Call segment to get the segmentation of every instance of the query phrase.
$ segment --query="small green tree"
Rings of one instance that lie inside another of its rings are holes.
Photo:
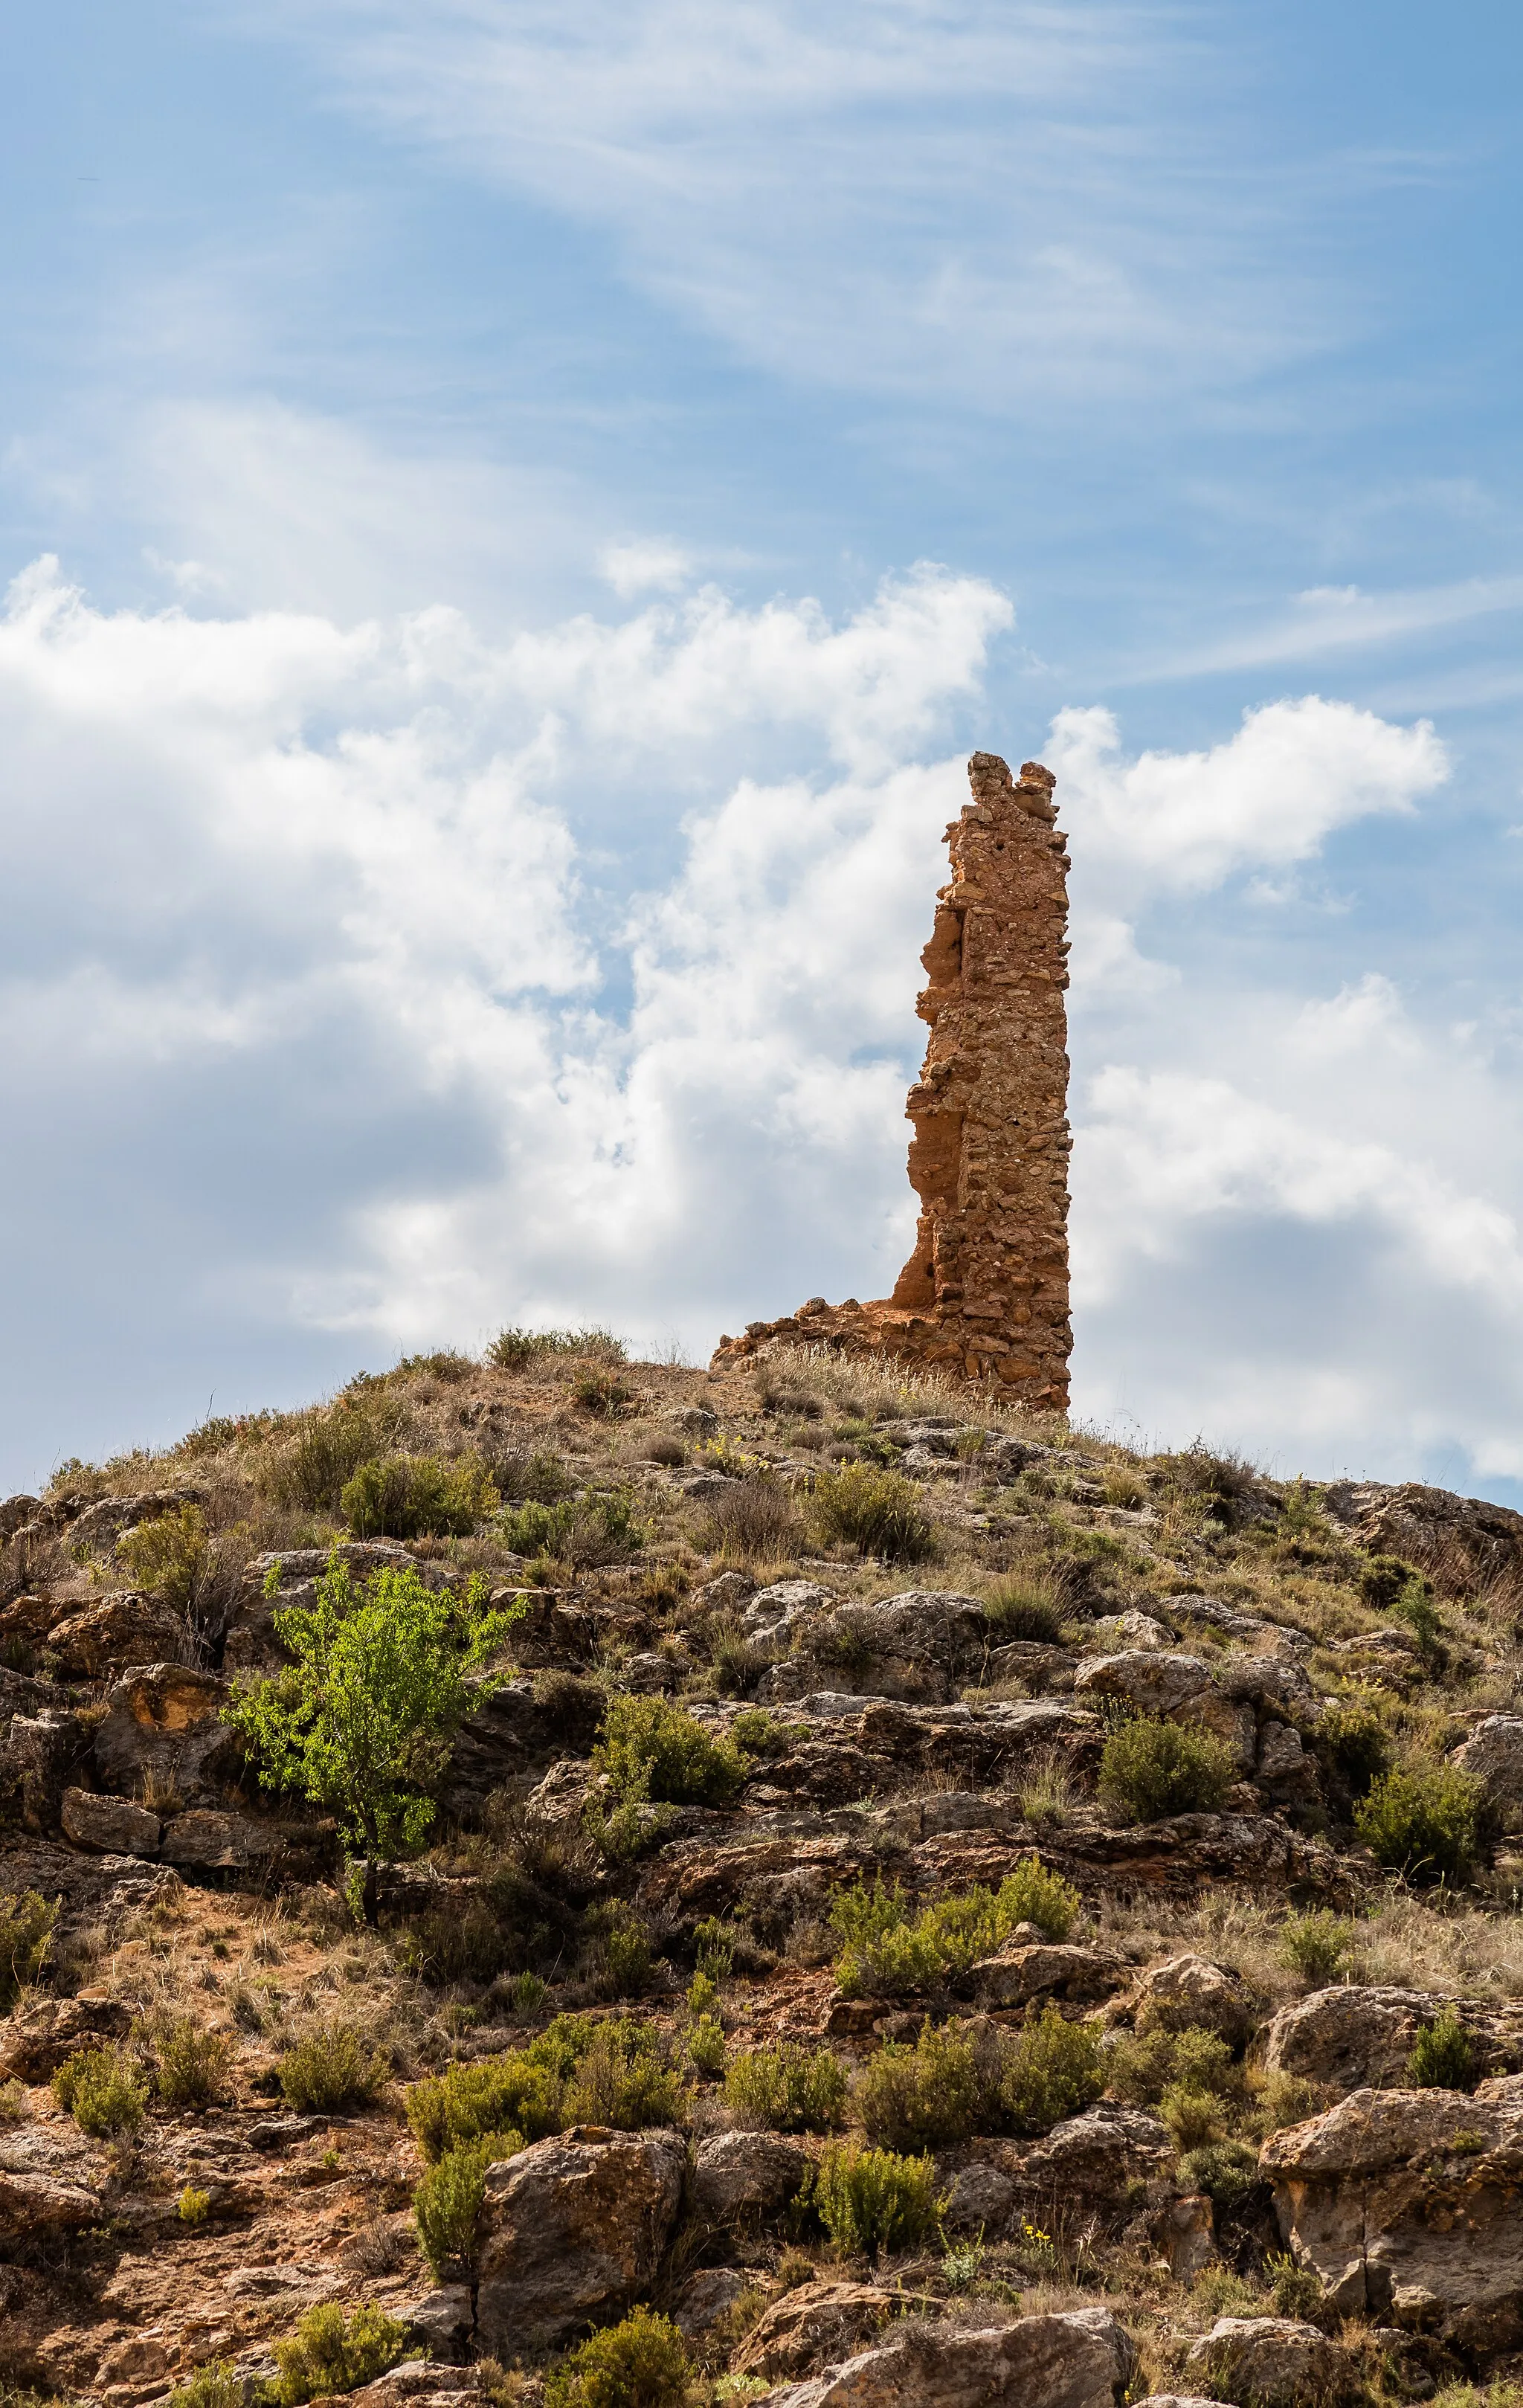
[[[347,1845],[364,1860],[363,1910],[367,1924],[377,1922],[378,1865],[420,1846],[436,1813],[431,1791],[447,1763],[455,1732],[478,1694],[500,1684],[492,1675],[469,1681],[525,1608],[481,1613],[482,1583],[474,1580],[462,1598],[426,1589],[414,1566],[386,1567],[359,1586],[335,1555],[318,1583],[315,1604],[277,1609],[275,1631],[295,1661],[280,1673],[242,1686],[223,1716],[245,1738],[265,1788],[295,1791],[335,1813]]]

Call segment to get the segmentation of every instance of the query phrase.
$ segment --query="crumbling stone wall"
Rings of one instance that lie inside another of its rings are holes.
[[[1053,775],[1038,763],[1025,764],[1016,781],[1001,758],[976,752],[969,763],[971,800],[947,830],[953,879],[940,891],[932,936],[922,955],[929,980],[915,1007],[931,1029],[924,1067],[908,1097],[910,1179],[922,1202],[915,1247],[888,1299],[831,1307],[818,1297],[781,1322],[751,1324],[741,1339],[723,1338],[714,1360],[753,1354],[775,1340],[887,1353],[1000,1383],[1013,1398],[1045,1409],[1067,1409],[1070,1337],[1067,1234],[1068,1207],[1066,842],[1056,824]]]

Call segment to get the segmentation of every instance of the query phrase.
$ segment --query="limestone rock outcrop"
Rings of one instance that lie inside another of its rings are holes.
[[[481,2223],[477,2339],[481,2349],[505,2358],[564,2344],[592,2322],[614,2320],[647,2291],[682,2202],[686,2152],[680,2134],[667,2130],[629,2133],[578,2126],[560,2137],[540,2141],[488,2172]]]
[[[1107,2309],[1092,2308],[1023,2318],[1004,2327],[976,2329],[904,2317],[889,2339],[821,2375],[770,2394],[771,2408],[922,2408],[931,2401],[940,2408],[997,2408],[997,2403],[1021,2403],[1021,2408],[1114,2408],[1135,2363],[1135,2350],[1126,2331]]]
[[[931,1029],[925,1063],[905,1108],[913,1126],[908,1174],[922,1204],[915,1245],[889,1299],[831,1307],[817,1297],[783,1321],[751,1324],[740,1339],[722,1339],[715,1362],[751,1354],[780,1340],[850,1353],[882,1352],[1000,1385],[1012,1398],[1042,1409],[1067,1410],[1071,1337],[1069,1310],[1068,1213],[1066,841],[1056,824],[1052,774],[1037,763],[1024,764],[1017,781],[998,756],[975,752],[969,765],[972,800],[947,830],[953,878],[940,892],[932,936],[922,955],[929,980],[915,1007]]]

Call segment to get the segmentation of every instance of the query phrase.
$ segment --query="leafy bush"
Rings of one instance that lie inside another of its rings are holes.
[[[217,2358],[198,2367],[185,2383],[174,2386],[168,2394],[168,2408],[244,2408],[245,2394],[243,2381],[231,2359]]]
[[[578,1374],[571,1383],[571,1399],[582,1410],[596,1417],[611,1418],[634,1400],[636,1391],[611,1369],[601,1366],[588,1366]]]
[[[0,2014],[9,2013],[22,1988],[37,1979],[47,1956],[59,1910],[58,1901],[49,1901],[34,1889],[19,1893],[0,1893]]]
[[[1480,2058],[1474,2041],[1460,2021],[1452,2005],[1421,2032],[1406,2062],[1404,2080],[1409,2087],[1430,2087],[1463,2092],[1473,2090],[1481,2073]]]
[[[151,2034],[156,2062],[155,2087],[162,2101],[171,2108],[198,2107],[213,2103],[223,2091],[231,2046],[226,2036],[208,2029],[194,2015],[187,2015],[164,2022]]]
[[[1006,2115],[1018,2132],[1040,2133],[1099,2098],[1105,2080],[1098,2034],[1088,2023],[1068,2021],[1051,2002],[1037,2019],[1029,2010],[1026,2022],[1009,2048],[1001,2084],[1001,2099]]]
[[[1066,1938],[1079,1909],[1079,1896],[1073,1887],[1032,1857],[1024,1859],[995,1893],[984,1885],[914,1911],[896,1885],[859,1886],[838,1894],[831,1918],[845,1945],[836,1966],[837,1982],[846,1994],[900,1995],[935,1986],[948,1977],[965,1974],[978,1959],[994,1952],[1019,1922],[1032,1921],[1051,1939]]]
[[[649,1526],[639,1514],[638,1495],[625,1486],[550,1504],[531,1499],[501,1515],[498,1526],[504,1542],[512,1552],[529,1557],[541,1573],[554,1564],[566,1564],[576,1570],[588,1570],[622,1560],[644,1547]]]
[[[1363,1798],[1374,1783],[1389,1770],[1392,1760],[1391,1739],[1375,1704],[1367,1698],[1346,1698],[1326,1703],[1314,1735],[1314,1749],[1321,1764],[1340,1782],[1354,1800]]]
[[[1160,2028],[1115,2040],[1101,2057],[1106,2084],[1123,2101],[1141,2106],[1157,2105],[1172,2087],[1228,2100],[1242,2097],[1244,2077],[1228,2043],[1219,2034],[1193,2025],[1172,2031]]]
[[[453,2263],[471,2265],[477,2220],[483,2198],[486,2166],[514,2153],[519,2134],[496,2134],[449,2150],[423,2176],[413,2194],[414,2217],[421,2245],[435,2278],[444,2280]]]
[[[834,2130],[842,2123],[849,2087],[845,2070],[832,2052],[783,2042],[738,2053],[729,2065],[725,2086],[725,2100],[740,2116],[775,2130],[788,2132]]]
[[[1352,1926],[1329,1910],[1320,1909],[1301,1914],[1289,1914],[1281,1929],[1278,1950],[1282,1961],[1316,1987],[1333,1984],[1346,1960],[1352,1944]]]
[[[984,1612],[993,1630],[1002,1641],[1056,1642],[1065,1619],[1063,1608],[1051,1577],[1040,1572],[1009,1577],[996,1584],[984,1600]]]
[[[1259,2181],[1257,2151],[1250,2144],[1237,2140],[1222,2140],[1188,2150],[1179,2162],[1181,2184],[1210,2196],[1219,2214],[1229,2214],[1243,2206]]]
[[[720,2018],[710,2012],[697,2015],[687,2030],[685,2044],[688,2060],[697,2071],[715,2079],[725,2071],[726,2053],[724,2028]]]
[[[298,2112],[328,2114],[371,2103],[382,2086],[389,2071],[385,2057],[368,2048],[359,2031],[350,2023],[336,2021],[316,2026],[284,2053],[276,2069],[285,2100]]]
[[[553,1450],[501,1445],[491,1452],[486,1461],[494,1484],[504,1502],[516,1505],[529,1500],[553,1505],[565,1498],[574,1484],[565,1465]]]
[[[446,1768],[456,1727],[482,1693],[498,1685],[498,1677],[479,1672],[524,1607],[480,1612],[485,1583],[474,1579],[463,1598],[426,1588],[413,1564],[384,1568],[358,1586],[336,1555],[318,1582],[314,1605],[276,1607],[275,1632],[295,1661],[280,1674],[239,1685],[223,1717],[242,1734],[265,1788],[294,1790],[335,1813],[347,1842],[365,1856],[364,1910],[367,1923],[377,1922],[378,1861],[420,1845],[434,1819],[432,1789]]]
[[[1465,1881],[1482,1854],[1481,1825],[1485,1793],[1480,1782],[1456,1766],[1437,1764],[1393,1770],[1374,1782],[1355,1813],[1355,1830],[1380,1864],[1419,1885]]]
[[[915,1562],[935,1553],[935,1530],[915,1484],[902,1474],[854,1462],[817,1477],[811,1498],[812,1515],[826,1541],[854,1543],[863,1553],[888,1562]]]
[[[117,1541],[116,1557],[133,1584],[181,1614],[190,1614],[213,1566],[212,1542],[200,1506],[189,1503],[126,1530]]]
[[[896,2150],[916,2153],[958,2143],[978,2129],[987,2108],[988,2089],[974,2043],[962,2028],[952,2024],[934,2030],[927,2021],[914,2044],[887,2042],[869,2061],[856,2085],[855,2102],[869,2142]]]
[[[562,2368],[550,2374],[545,2386],[546,2408],[680,2408],[689,2396],[691,2368],[686,2348],[674,2324],[665,2315],[641,2305],[620,2324],[594,2333],[570,2353]]]
[[[625,1799],[721,1805],[732,1801],[748,1776],[745,1761],[730,1739],[712,1740],[690,1713],[659,1697],[621,1696],[611,1700],[593,1759]]]
[[[496,1512],[501,1498],[480,1459],[469,1455],[447,1464],[433,1456],[395,1454],[362,1463],[341,1490],[340,1508],[355,1537],[409,1540],[424,1536],[466,1536]]]
[[[1264,2270],[1271,2282],[1272,2313],[1278,2316],[1302,2321],[1314,2318],[1324,2306],[1326,2297],[1320,2278],[1309,2268],[1300,2266],[1289,2254],[1271,2254],[1265,2260]]]
[[[1098,1794],[1106,1809],[1131,1822],[1148,1823],[1182,1813],[1215,1811],[1236,1777],[1231,1753],[1213,1733],[1146,1716],[1125,1720],[1105,1741],[1100,1764]]]
[[[406,2357],[409,2346],[408,2326],[373,2306],[362,2303],[347,2317],[337,2301],[313,2306],[299,2321],[294,2339],[273,2345],[278,2371],[272,2393],[279,2408],[298,2408],[309,2401],[352,2391],[379,2378]]]
[[[73,2053],[54,2073],[51,2084],[53,2097],[87,2136],[103,2140],[136,2130],[143,2122],[147,2102],[147,2092],[129,2060],[118,2048],[88,2047]]]
[[[1187,2151],[1222,2140],[1222,2100],[1216,2093],[1175,2084],[1165,2089],[1159,2103],[1160,2114],[1178,2150]]]
[[[206,2221],[210,2210],[210,2193],[187,2184],[182,2188],[177,2203],[177,2214],[180,2222],[191,2229],[198,2228]]]
[[[936,2195],[934,2165],[928,2157],[912,2157],[846,2143],[831,2143],[820,2158],[810,2199],[827,2236],[841,2255],[864,2255],[875,2262],[882,2253],[913,2249],[932,2234],[946,2202]]]
[[[664,2058],[656,2027],[633,2017],[558,2016],[524,2049],[472,2064],[453,2063],[443,2074],[413,2084],[406,2099],[409,2122],[424,2157],[437,2164],[448,2151],[496,2136],[520,2145],[582,2120],[631,2130],[683,2120],[688,2096]],[[513,2154],[505,2145],[496,2155]]]
[[[264,1484],[279,1504],[311,1512],[337,1512],[344,1486],[362,1464],[384,1455],[394,1447],[405,1418],[405,1407],[368,1387],[338,1397],[332,1405],[299,1414],[274,1446],[265,1467]]]

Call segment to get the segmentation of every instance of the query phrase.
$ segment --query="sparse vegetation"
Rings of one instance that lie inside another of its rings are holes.
[[[1029,2013],[1010,2051],[1001,2077],[1001,2100],[1012,2124],[1017,2131],[1040,2132],[1099,2098],[1105,2084],[1098,2033],[1088,2023],[1066,2020],[1056,2006],[1049,2004],[1039,2016]]]
[[[187,2015],[165,2020],[151,2034],[156,2064],[154,2085],[160,2100],[169,2108],[203,2107],[213,2103],[223,2092],[232,2047],[226,2036],[210,2029],[195,2015]]]
[[[1473,2090],[1480,2076],[1481,2065],[1476,2044],[1451,2005],[1421,2032],[1408,2058],[1403,2077],[1408,2086],[1468,2092]]]
[[[335,2020],[318,2024],[286,2050],[277,2066],[280,2088],[288,2104],[300,2112],[337,2113],[371,2103],[388,2077],[389,2069],[383,2054],[368,2045],[360,2031],[350,2022]]]
[[[130,2058],[120,2048],[96,2046],[79,2050],[67,2057],[52,2077],[51,2090],[59,2105],[71,2114],[81,2132],[95,2139],[116,2139],[139,2128],[145,2117],[148,2092]]]
[[[936,1552],[935,1528],[916,1485],[901,1473],[851,1462],[837,1471],[823,1473],[816,1479],[810,1501],[812,1517],[826,1543],[849,1543],[862,1553],[890,1563],[915,1563]]]
[[[836,1966],[838,1983],[846,1994],[905,1995],[933,1987],[948,1978],[967,1973],[979,1958],[992,1955],[1020,1922],[1032,1922],[1051,1940],[1066,1939],[1080,1905],[1073,1887],[1032,1857],[1024,1860],[996,1892],[982,1887],[916,1909],[897,1885],[881,1884],[841,1892],[832,1908],[832,1923],[845,1943]]]
[[[22,1991],[38,1979],[49,1953],[59,1910],[57,1900],[47,1900],[34,1889],[19,1893],[0,1894],[0,2014],[10,2012]]]

